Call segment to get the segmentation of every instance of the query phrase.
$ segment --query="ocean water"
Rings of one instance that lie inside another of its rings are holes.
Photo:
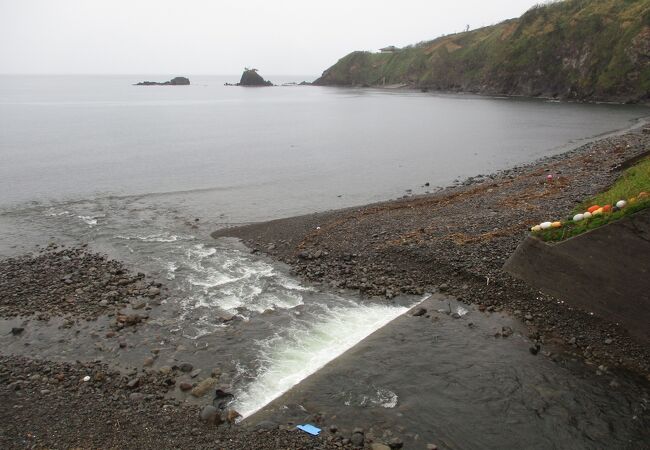
[[[324,383],[313,396],[316,405],[352,419],[395,421],[397,416],[412,429],[424,433],[436,412],[425,409],[439,401],[440,392],[426,392],[400,386],[416,350],[400,351],[401,336],[384,340],[374,352],[399,354],[388,361],[378,357],[364,365],[339,357],[391,322],[421,299],[402,296],[389,302],[300,282],[286,266],[250,252],[241,243],[227,239],[213,240],[209,234],[217,228],[400,197],[408,192],[423,193],[465,177],[488,173],[564,151],[592,137],[631,126],[650,111],[642,106],[568,104],[543,101],[384,90],[289,86],[266,88],[225,87],[239,77],[191,77],[192,86],[137,87],[131,84],[143,80],[167,80],[170,76],[0,76],[0,257],[26,253],[52,242],[87,245],[165,282],[171,296],[139,332],[139,340],[164,347],[160,358],[182,358],[205,370],[218,366],[231,377],[236,406],[246,417],[260,410],[306,379],[313,379],[325,366]],[[597,423],[622,428],[621,436],[607,442],[617,444],[637,434],[638,422],[619,424],[620,416],[637,414],[639,394],[612,397],[607,386],[576,385],[573,374],[536,360],[528,361],[516,374],[492,364],[493,338],[488,331],[479,336],[468,335],[465,326],[440,330],[441,340],[455,344],[440,349],[438,362],[427,355],[427,365],[441,364],[463,374],[464,388],[450,391],[443,405],[460,418],[475,409],[463,392],[498,392],[527,378],[538,380],[541,389],[563,387],[559,396],[571,391],[590,411],[580,420],[593,421],[600,404],[616,406]],[[102,359],[114,364],[140,364],[144,355],[135,347],[129,354],[99,352],[87,329],[80,333],[46,324],[34,324],[38,337],[27,350],[36,356],[58,359]],[[519,434],[541,433],[540,448],[562,448],[557,429],[568,409],[560,408],[532,428],[523,423],[508,422]],[[487,399],[488,412],[472,415],[485,429],[512,418],[499,408],[501,398]],[[513,340],[499,346],[500,358],[519,358],[528,351],[526,342]],[[0,321],[0,346],[5,352],[26,350],[10,338],[11,321]],[[575,437],[572,448],[593,448],[581,425],[567,424],[565,431]],[[450,419],[455,435],[476,438],[474,423]],[[489,442],[508,444],[514,435],[495,428]],[[267,77],[278,84],[315,77]],[[418,409],[402,410],[399,403],[420,398]],[[526,408],[529,398],[513,398],[513,408]],[[353,379],[346,378],[347,366],[362,370]],[[473,347],[485,349],[485,356],[470,352]],[[376,379],[376,385],[360,381],[364,376]],[[182,347],[192,350],[179,355],[173,349]],[[335,371],[339,359],[344,374]]]
[[[269,88],[244,88],[223,86],[239,77],[191,77],[192,86],[132,86],[143,79],[169,79],[167,75],[99,76],[57,76],[0,76],[0,207],[34,201],[53,202],[111,195],[135,195],[189,191],[202,194],[203,207],[221,210],[234,221],[260,220],[387,199],[403,195],[407,189],[424,193],[424,183],[443,187],[454,180],[527,162],[558,151],[582,139],[628,126],[636,118],[648,114],[648,108],[635,106],[567,104],[530,100],[411,92],[300,86],[281,86]],[[277,83],[310,79],[315,77],[267,77]]]

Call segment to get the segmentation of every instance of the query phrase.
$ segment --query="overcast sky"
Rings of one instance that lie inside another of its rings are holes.
[[[237,74],[246,66],[257,67],[262,74],[317,75],[352,50],[374,50],[387,45],[401,46],[462,30],[466,25],[475,28],[518,16],[540,0],[404,0],[398,1],[368,0],[330,0],[326,2],[311,2],[306,0],[96,0],[0,0],[0,73],[169,74]]]

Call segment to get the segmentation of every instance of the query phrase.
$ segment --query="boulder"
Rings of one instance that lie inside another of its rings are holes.
[[[245,69],[238,84],[240,86],[274,86],[271,82],[263,79],[263,77],[258,74],[256,69]]]
[[[199,398],[205,395],[209,391],[217,384],[217,380],[213,378],[206,378],[199,383],[191,390],[191,394],[195,397]]]
[[[209,405],[204,407],[200,413],[200,420],[209,424],[214,424],[218,425],[222,423],[221,417],[219,411],[213,406]]]
[[[176,77],[169,81],[169,84],[174,85],[190,85],[190,81],[188,78],[184,77]]]

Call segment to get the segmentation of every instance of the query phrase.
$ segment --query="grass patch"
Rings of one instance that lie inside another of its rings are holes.
[[[576,207],[569,218],[564,221],[562,227],[540,231],[533,234],[545,241],[560,241],[599,227],[644,209],[650,207],[650,194],[642,198],[637,198],[640,192],[650,193],[650,158],[646,158],[624,172],[614,184],[607,190],[593,197]],[[585,212],[591,205],[615,205],[618,200],[628,200],[628,205],[623,209],[599,215],[577,222],[572,221],[573,215]]]

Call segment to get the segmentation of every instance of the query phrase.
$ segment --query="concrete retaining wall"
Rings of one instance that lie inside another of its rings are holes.
[[[650,343],[650,210],[646,209],[630,216],[559,243],[546,243],[534,237],[529,237],[523,241],[504,265],[504,270],[534,287],[567,303],[622,325],[633,335],[643,342]]]

